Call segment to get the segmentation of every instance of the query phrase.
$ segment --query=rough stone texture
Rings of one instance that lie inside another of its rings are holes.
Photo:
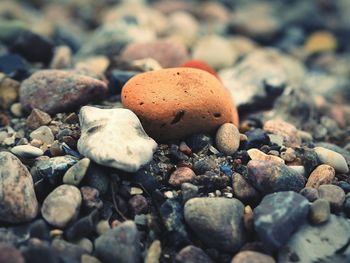
[[[128,60],[135,60],[139,59],[152,58],[159,62],[162,67],[166,68],[175,67],[185,62],[188,58],[188,54],[186,46],[180,42],[173,39],[159,39],[151,42],[139,43],[131,43],[123,50],[121,54],[121,58]]]
[[[39,140],[43,143],[47,144],[51,144],[53,143],[55,138],[51,130],[48,126],[42,126],[38,128],[30,133],[30,137],[31,139],[35,139]]]
[[[221,125],[216,134],[216,145],[219,151],[222,152],[227,155],[231,155],[237,151],[240,145],[240,135],[239,131],[235,125],[231,123],[226,123],[222,125]]]
[[[93,78],[68,71],[58,70],[42,70],[35,73],[29,78],[22,83],[19,91],[20,101],[25,111],[29,111],[36,108],[48,113],[53,114],[58,112],[62,112],[74,109],[89,102],[101,99],[107,94],[108,89],[107,85],[103,82]]]
[[[184,209],[184,214],[186,222],[194,232],[207,246],[212,247],[225,252],[232,253],[236,252],[244,243],[246,238],[243,223],[244,206],[238,199],[212,198],[193,198],[186,202]]]
[[[295,147],[300,146],[301,142],[301,139],[295,126],[291,124],[281,120],[270,120],[266,122],[265,123],[263,129],[268,132],[274,134],[282,136],[285,146],[290,147]]]
[[[38,210],[38,203],[35,195],[32,177],[27,169],[16,156],[8,152],[0,152],[0,215],[1,221],[13,223],[18,223],[30,221],[36,217]]]
[[[280,192],[266,195],[258,206],[254,210],[254,222],[255,230],[262,242],[272,249],[276,249],[281,247],[288,241],[290,237],[297,229],[300,226],[306,221],[309,209],[309,204],[306,198],[299,194],[292,191],[288,191],[286,192]]]
[[[187,167],[179,167],[171,174],[169,180],[169,184],[173,185],[174,186],[181,186],[182,183],[189,182],[193,180],[196,175],[193,171],[193,170]]]
[[[296,171],[283,164],[276,162],[257,161],[253,160],[248,162],[247,166],[248,170],[248,178],[251,183],[259,190],[265,193],[269,193],[281,191],[287,191],[291,190],[299,192],[305,185],[305,178]]]
[[[346,173],[350,170],[345,159],[342,155],[334,151],[327,149],[323,147],[315,147],[314,149],[319,159],[322,163],[327,164],[333,167],[334,168],[336,172],[342,173]]]
[[[145,133],[138,118],[134,113],[127,109],[100,109],[88,106],[84,106],[81,110],[79,116],[81,127],[81,136],[78,142],[78,149],[81,154],[89,158],[99,164],[106,166],[120,169],[129,172],[134,172],[140,169],[141,166],[152,160],[153,154],[157,147],[157,143]]]
[[[200,133],[211,132],[218,128],[221,124],[228,123],[232,123],[238,126],[238,116],[237,111],[228,92],[218,80],[210,74],[202,70],[190,68],[173,68],[171,69],[165,69],[153,72],[148,72],[135,76],[126,83],[122,91],[122,102],[125,107],[131,109],[140,119],[146,131],[150,136],[163,141],[170,139],[179,139],[195,133]]]
[[[321,185],[326,184],[330,184],[334,178],[335,176],[335,172],[334,168],[328,165],[324,164],[319,166],[310,174],[310,175],[306,184],[306,187],[310,187],[317,188]]]
[[[348,220],[342,217],[338,217],[334,215],[331,215],[330,219],[327,223],[315,226],[311,226],[307,224],[303,225],[292,237],[284,247],[279,251],[278,262],[293,263],[297,257],[298,262],[308,263],[319,262],[346,262],[346,256],[341,257],[342,252],[341,250],[348,242],[350,238],[350,225]]]
[[[98,258],[107,263],[113,263],[117,262],[122,263],[136,263],[141,262],[141,258],[139,234],[136,226],[133,221],[126,221],[113,229],[108,231],[99,237],[95,241],[95,248]]]
[[[68,185],[62,185],[53,190],[46,198],[43,203],[41,210],[42,215],[45,220],[51,225],[59,228],[63,228],[69,224],[73,220],[77,217],[81,205],[82,199],[79,189],[74,186]]]
[[[9,108],[16,100],[18,96],[19,84],[20,83],[12,79],[4,77],[2,73],[0,73],[0,108],[5,109]]]
[[[232,263],[275,263],[275,262],[274,258],[268,255],[263,254],[263,253],[252,251],[242,251],[235,255],[231,262]]]
[[[27,118],[26,123],[28,127],[32,129],[36,129],[40,127],[41,126],[49,124],[51,121],[52,120],[49,114],[38,109],[33,109],[30,114]]]
[[[177,263],[213,263],[213,262],[207,254],[201,249],[195,246],[191,245],[189,245],[180,250],[178,254],[176,255],[176,259],[175,259]]]

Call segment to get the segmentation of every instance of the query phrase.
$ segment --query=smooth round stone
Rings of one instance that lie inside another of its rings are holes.
[[[221,125],[216,134],[216,145],[219,151],[222,152],[227,155],[231,155],[237,151],[239,147],[240,143],[240,135],[239,131],[235,125],[231,123],[226,123],[222,125]]]
[[[0,215],[1,221],[13,223],[27,222],[32,220],[37,216],[38,208],[38,204],[34,190],[33,180],[31,175],[27,168],[21,162],[16,156],[8,152],[0,152],[0,205]]]
[[[179,139],[197,133],[202,133],[211,132],[218,128],[221,124],[228,123],[232,123],[238,126],[238,114],[236,109],[228,92],[220,82],[212,75],[202,70],[190,68],[173,68],[139,74],[128,81],[123,88],[121,96],[123,105],[134,112],[140,119],[147,133],[152,137],[162,141],[173,139]]]
[[[39,140],[44,143],[47,144],[52,144],[54,141],[54,136],[51,130],[48,126],[42,126],[38,128],[30,133],[30,138],[33,139]]]
[[[175,259],[177,263],[213,263],[213,261],[211,259],[202,249],[192,245],[189,245],[180,250]]]
[[[259,252],[251,251],[242,251],[235,255],[231,262],[232,263],[274,263],[276,262],[273,257],[264,254]]]
[[[208,246],[223,251],[231,253],[238,251],[245,242],[246,237],[243,222],[244,206],[238,199],[212,198],[193,198],[186,202],[184,209],[184,213],[185,221],[198,237]]]
[[[285,163],[284,160],[277,156],[271,155],[266,154],[258,149],[254,148],[250,149],[247,152],[251,160],[268,161],[272,161],[284,164]]]
[[[43,155],[44,153],[41,149],[30,145],[20,145],[12,148],[11,151],[12,153],[19,157],[26,158],[35,158]]]
[[[299,136],[298,131],[295,126],[291,124],[284,121],[278,120],[270,120],[266,122],[265,123],[263,129],[267,132],[278,135],[282,136],[285,146],[290,147],[296,147],[300,146],[301,142],[301,138]]]
[[[323,147],[315,147],[314,149],[319,159],[323,164],[327,164],[331,166],[335,169],[336,172],[343,173],[347,173],[349,172],[349,168],[345,159],[342,155],[334,151],[327,149]]]
[[[171,174],[169,180],[169,184],[173,185],[174,186],[180,186],[184,183],[192,181],[196,175],[193,171],[193,170],[187,167],[179,167]]]
[[[338,186],[329,184],[325,185],[321,185],[318,189],[319,197],[328,200],[330,204],[333,211],[340,211],[342,208],[345,198],[345,193],[343,189]]]
[[[317,188],[321,185],[326,184],[331,184],[335,176],[335,172],[334,168],[328,165],[324,164],[319,166],[310,174],[310,175],[306,184],[306,187],[310,187]]]
[[[330,202],[324,199],[318,199],[310,205],[309,218],[310,222],[313,224],[321,224],[329,220],[330,216]]]
[[[74,185],[76,186],[80,184],[80,183],[83,179],[89,167],[90,163],[90,159],[86,158],[84,158],[78,162],[67,170],[63,177],[63,183],[66,184]]]
[[[82,199],[79,189],[74,186],[68,185],[62,185],[53,190],[46,198],[43,203],[41,210],[42,215],[45,220],[54,227],[63,228],[65,227],[77,217],[81,205]]]

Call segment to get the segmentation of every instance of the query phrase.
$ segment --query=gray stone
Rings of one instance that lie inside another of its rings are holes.
[[[88,158],[84,158],[68,169],[63,178],[63,183],[78,186],[83,179],[89,167],[90,161]]]
[[[175,259],[177,263],[213,263],[213,261],[211,259],[202,249],[192,245],[189,245],[180,250],[178,254],[176,255],[176,259]]]
[[[336,172],[343,173],[347,173],[349,172],[349,168],[345,159],[342,155],[334,151],[321,147],[315,147],[314,149],[319,159],[322,163],[327,164],[333,167],[336,171]]]
[[[309,219],[312,224],[321,224],[329,220],[330,216],[330,204],[328,200],[322,199],[318,199],[310,205]]]
[[[328,200],[330,204],[333,211],[337,211],[337,212],[341,210],[345,199],[345,193],[343,189],[338,186],[329,184],[325,185],[321,185],[318,189],[319,197]]]
[[[81,194],[78,188],[74,186],[68,185],[61,185],[55,189],[48,195],[44,201],[42,206],[41,211],[43,217],[47,222],[53,226],[60,228],[64,228],[65,227],[76,218],[79,212],[82,200]]]
[[[246,237],[243,222],[244,206],[238,199],[212,198],[193,198],[186,202],[184,210],[185,221],[194,232],[207,246],[212,247],[225,252],[232,253],[238,251],[245,242]]]
[[[41,141],[46,144],[52,144],[54,141],[54,136],[51,130],[48,126],[42,126],[38,128],[29,134],[31,139],[36,139]]]
[[[346,262],[346,257],[342,255],[341,249],[348,244],[350,237],[350,224],[348,220],[342,217],[338,217],[334,215],[331,215],[330,220],[324,224],[313,226],[306,224],[300,227],[297,233],[295,233],[285,246],[279,251],[278,258],[278,262],[291,263],[296,261],[305,263],[324,262]]]
[[[240,135],[239,131],[235,125],[231,123],[226,123],[222,125],[221,125],[216,134],[216,145],[219,151],[227,155],[231,155],[237,151],[239,147],[240,143]]]
[[[306,222],[309,209],[309,201],[301,195],[292,191],[285,192],[280,192],[266,195],[258,206],[254,210],[254,221],[255,231],[257,232],[260,239],[265,244],[272,249],[276,249],[281,247],[288,241],[290,237],[297,229],[301,225]]]
[[[95,240],[95,250],[98,258],[102,261],[106,263],[136,263],[141,262],[140,242],[139,235],[136,225],[133,221],[126,221],[113,229],[109,230]]]
[[[41,149],[30,145],[20,145],[12,148],[11,151],[12,153],[19,157],[26,158],[35,158],[43,155],[44,153]]]
[[[0,152],[0,217],[2,221],[13,223],[27,222],[35,218],[38,211],[38,204],[34,190],[33,181],[31,175],[28,170],[16,156],[8,152]]]
[[[81,154],[102,165],[119,169],[129,172],[134,172],[140,169],[140,167],[152,160],[153,154],[158,144],[145,133],[139,120],[135,114],[131,111],[126,109],[100,109],[88,106],[84,106],[81,110],[79,115],[82,132],[81,136],[78,142],[78,149]]]
[[[249,183],[241,174],[237,173],[233,173],[232,176],[232,183],[233,193],[235,197],[244,203],[254,202],[258,200],[259,196],[259,194],[257,190],[252,186]]]
[[[183,183],[181,186],[181,191],[183,202],[184,203],[190,199],[196,197],[198,193],[199,190],[198,186],[194,185],[190,183]]]

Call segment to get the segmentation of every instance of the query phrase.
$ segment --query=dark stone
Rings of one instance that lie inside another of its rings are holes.
[[[217,164],[214,158],[210,157],[206,157],[204,158],[194,162],[193,166],[193,170],[197,175],[201,175],[206,173],[207,171],[211,171],[215,169],[217,166]]]
[[[170,157],[174,163],[176,163],[180,161],[185,161],[189,159],[187,155],[183,153],[179,150],[179,146],[174,144],[172,144],[170,148],[170,152],[171,156]]]
[[[109,188],[110,182],[107,170],[103,167],[99,165],[92,163],[90,163],[90,165],[82,183],[84,185],[85,185],[89,186],[98,190],[101,195],[103,195],[107,193]]]
[[[344,181],[340,181],[338,184],[338,186],[342,188],[345,193],[349,193],[350,191],[350,185],[349,183]]]
[[[202,249],[192,245],[189,245],[184,248],[176,255],[176,259],[175,259],[177,263],[213,263],[213,261],[211,259]]]
[[[139,185],[140,185],[148,191],[149,193],[153,193],[156,189],[158,189],[162,188],[162,186],[151,173],[141,168],[138,172],[131,174],[131,178],[133,182]]]
[[[29,76],[27,63],[18,55],[14,54],[8,54],[0,56],[0,72],[4,72],[7,76],[11,78],[19,81],[24,79],[28,77]]]
[[[244,134],[248,137],[248,141],[246,144],[246,149],[257,148],[259,148],[264,145],[269,145],[270,143],[270,139],[268,136],[262,129],[258,128],[259,129],[254,129],[247,132]]]
[[[232,176],[232,183],[233,193],[235,197],[241,201],[246,204],[256,203],[259,199],[260,196],[257,190],[252,186],[249,183],[241,174],[237,173],[233,173]]]
[[[58,255],[61,260],[63,259],[64,262],[71,262],[68,260],[75,260],[80,263],[80,259],[82,255],[87,253],[88,252],[81,247],[81,246],[67,242],[67,241],[59,239],[54,239],[51,245],[52,248],[54,252]]]
[[[135,195],[128,202],[131,209],[134,215],[142,214],[147,213],[148,209],[148,205],[149,206],[146,198],[142,195]]]
[[[310,150],[305,153],[302,159],[302,162],[305,169],[305,173],[307,177],[308,177],[313,170],[320,164],[320,162],[319,160],[316,152],[312,150]]]
[[[84,209],[88,211],[91,211],[95,209],[100,209],[103,207],[103,203],[101,199],[99,197],[99,191],[96,189],[88,186],[84,186],[80,188],[80,189],[82,196],[82,204]]]
[[[315,188],[310,187],[306,187],[302,189],[299,193],[309,200],[311,202],[313,202],[319,198],[318,190]]]
[[[76,240],[84,237],[88,237],[92,234],[93,234],[95,230],[95,226],[97,223],[99,218],[99,214],[97,210],[95,210],[87,216],[81,218],[77,221],[65,231],[65,233],[67,240]]]
[[[350,218],[350,195],[347,195],[343,204],[343,209],[348,218]]]
[[[43,240],[50,240],[50,231],[49,227],[46,222],[42,219],[39,219],[32,223],[32,224],[30,227],[30,237],[33,238],[37,238]]]
[[[54,251],[53,252],[52,248],[47,245],[42,245],[40,246],[31,246],[24,249],[22,251],[26,263],[36,263],[40,262],[51,263],[60,263],[60,261],[58,257]]]
[[[212,141],[210,137],[206,135],[202,134],[195,134],[186,139],[186,141],[187,145],[191,148],[192,152],[197,153],[203,150],[208,148],[212,143]]]
[[[262,201],[254,210],[254,223],[255,229],[261,241],[265,243],[268,248],[273,249],[277,249],[283,246],[297,229],[300,226],[307,221],[307,219],[309,208],[309,203],[306,198],[299,194],[292,191],[288,191],[286,192],[281,192],[270,194],[265,196]]]
[[[133,71],[124,71],[116,69],[112,70],[111,70],[106,73],[106,76],[109,81],[109,88],[111,93],[114,94],[120,94],[122,88],[127,81],[138,73],[139,72]]]

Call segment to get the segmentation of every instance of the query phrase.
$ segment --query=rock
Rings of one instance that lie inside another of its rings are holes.
[[[239,147],[240,143],[240,135],[239,131],[235,125],[231,123],[226,123],[222,125],[221,125],[216,134],[216,145],[219,151],[220,151],[227,155],[231,155],[237,151]]]
[[[147,199],[144,196],[140,195],[136,195],[131,198],[130,198],[128,203],[131,208],[132,212],[136,215],[140,214],[144,214],[147,213],[149,206]]]
[[[187,145],[189,146],[192,152],[198,153],[209,148],[212,144],[212,140],[211,137],[208,136],[203,134],[195,134],[193,135],[188,137],[186,140]]]
[[[248,203],[255,202],[259,199],[259,194],[256,189],[247,182],[247,181],[241,174],[237,173],[233,173],[232,176],[232,183],[233,193],[235,197],[244,203]]]
[[[106,74],[109,81],[109,85],[110,89],[113,94],[120,94],[121,91],[123,86],[124,86],[127,81],[139,73],[140,72],[132,71],[124,71],[116,69],[114,69],[112,70],[107,72]]]
[[[310,175],[306,184],[306,187],[310,187],[317,188],[321,185],[326,184],[331,184],[335,176],[335,172],[334,168],[328,165],[324,164],[319,166],[310,174]]]
[[[31,175],[25,166],[21,162],[19,159],[9,152],[0,152],[0,194],[0,215],[1,221],[13,223],[18,223],[30,221],[37,216],[38,208],[38,204],[34,190],[33,181]]]
[[[272,155],[268,155],[258,149],[254,148],[250,149],[247,152],[251,160],[263,161],[272,162],[277,162],[283,164],[284,164],[284,160],[277,156]]]
[[[90,164],[90,160],[88,158],[84,158],[78,162],[68,169],[66,173],[64,174],[63,179],[63,183],[66,184],[74,185],[76,186],[80,184],[80,183],[83,179],[88,169]]]
[[[196,39],[198,34],[199,29],[199,25],[196,19],[189,12],[181,11],[176,11],[169,15],[168,19],[169,25],[168,31],[171,37],[177,39],[181,42],[185,44],[186,46],[191,47]],[[186,28],[186,30],[182,29]]]
[[[288,147],[295,147],[300,146],[301,142],[301,138],[299,136],[298,131],[295,126],[289,123],[279,120],[270,120],[266,122],[265,123],[263,129],[267,132],[282,136],[283,137],[284,145]]]
[[[319,198],[318,190],[316,188],[306,187],[302,189],[299,193],[309,200],[309,202],[313,202]]]
[[[307,263],[316,262],[346,262],[345,257],[340,260],[332,260],[332,256],[341,255],[341,251],[348,243],[350,236],[350,225],[348,221],[342,217],[338,217],[334,215],[331,215],[330,220],[324,224],[313,226],[306,224],[300,227],[298,231],[279,252],[278,257],[278,262],[283,262],[290,263],[298,261]]]
[[[330,165],[334,168],[336,172],[343,173],[347,173],[349,172],[349,168],[345,159],[342,155],[334,151],[321,147],[315,147],[314,149],[321,163]]]
[[[29,111],[36,108],[51,114],[75,109],[90,102],[104,98],[107,93],[108,89],[107,85],[102,81],[70,71],[58,70],[42,70],[35,73],[29,78],[22,83],[19,91],[20,101],[25,111]]]
[[[232,263],[274,263],[276,262],[273,257],[264,254],[259,252],[253,251],[242,251],[235,255],[231,262]]]
[[[159,62],[162,67],[167,68],[175,67],[183,63],[188,59],[188,55],[187,48],[182,43],[170,38],[168,39],[163,39],[155,40],[151,42],[137,43],[130,43],[121,53],[121,58],[127,60],[135,60],[148,58],[152,58]]]
[[[337,47],[337,41],[334,35],[331,33],[327,31],[316,31],[311,34],[306,40],[305,44],[304,45],[304,50],[309,54],[319,53],[324,52],[335,51]]]
[[[37,129],[31,132],[30,135],[30,137],[33,141],[33,139],[40,140],[41,142],[46,144],[49,145],[53,143],[55,138],[51,130],[48,126],[42,126]]]
[[[169,184],[173,185],[174,186],[181,186],[183,183],[190,182],[193,180],[196,175],[193,171],[193,170],[187,167],[179,167],[171,174],[169,180]]]
[[[3,263],[25,263],[25,261],[20,251],[13,246],[4,243],[0,243],[0,262]]]
[[[261,129],[259,128],[248,131],[245,135],[247,136],[248,140],[248,141],[245,148],[248,149],[255,148],[259,148],[264,145],[268,145],[270,144],[270,140],[269,136]]]
[[[318,189],[319,197],[328,200],[330,204],[333,211],[340,211],[342,208],[345,198],[345,193],[343,189],[338,186],[329,184],[324,184],[326,185],[321,185]]]
[[[322,199],[318,199],[310,205],[309,219],[312,224],[321,224],[329,220],[331,214],[330,211],[330,204],[328,200]]]
[[[70,48],[67,46],[63,45],[55,48],[53,57],[50,64],[50,68],[53,69],[63,69],[70,68],[72,65],[72,52]]]
[[[121,263],[136,263],[141,262],[141,256],[139,234],[136,226],[133,221],[125,221],[119,225],[115,228],[108,231],[99,237],[95,241],[95,250],[98,258],[102,261],[108,263],[120,262]]]
[[[49,114],[38,109],[33,109],[30,114],[27,118],[26,122],[27,126],[31,129],[36,129],[40,127],[41,126],[48,125],[51,121],[52,120]]]
[[[282,159],[287,162],[292,162],[296,159],[296,155],[295,150],[291,148],[287,148],[286,151],[281,152],[281,154],[280,154]]]
[[[61,185],[48,195],[44,201],[41,210],[42,215],[45,220],[50,224],[55,227],[64,228],[77,217],[81,204],[82,198],[79,189],[74,186],[68,185]]]
[[[300,226],[306,221],[309,210],[309,204],[306,198],[299,194],[292,191],[288,191],[284,192],[280,192],[266,195],[258,206],[254,210],[254,223],[255,229],[261,241],[265,243],[267,247],[274,249],[280,248],[288,241],[291,236],[297,229]]]
[[[43,219],[39,219],[32,223],[29,229],[30,233],[30,238],[37,238],[43,240],[50,240],[50,230],[48,225]]]
[[[196,60],[192,59],[194,60],[189,60],[178,66],[181,67],[186,67],[200,69],[205,71],[213,75],[220,80],[218,73],[204,61],[200,60]]]
[[[184,210],[185,221],[198,237],[202,241],[208,246],[223,251],[230,253],[233,253],[239,250],[241,246],[245,243],[245,232],[243,224],[244,205],[237,199],[214,198],[193,198],[186,202]]]
[[[81,128],[81,136],[78,142],[78,149],[81,154],[102,165],[119,169],[129,172],[134,172],[140,169],[140,167],[151,161],[157,146],[157,143],[146,134],[143,129],[139,120],[135,114],[129,110],[125,109],[100,109],[88,106],[84,106],[80,111],[79,117]]]
[[[190,183],[183,183],[181,186],[181,191],[183,202],[184,203],[190,199],[196,197],[199,191],[199,190],[198,186],[194,185]]]
[[[202,60],[206,62],[212,67],[217,69],[226,68],[232,66],[235,62],[237,60],[238,56],[235,51],[231,46],[229,42],[224,38],[216,35],[212,35],[203,38],[199,40],[193,48],[193,52],[192,56],[194,60],[195,59]]]
[[[95,227],[98,221],[99,217],[99,213],[96,209],[89,214],[88,215],[81,218],[73,223],[65,232],[65,236],[67,240],[79,240],[77,239],[85,240],[81,238],[87,237],[95,233]],[[87,244],[87,242],[82,241],[82,242]]]
[[[147,254],[145,258],[145,263],[159,263],[159,261],[161,254],[162,250],[161,249],[161,242],[158,240],[154,240],[149,248],[147,252]]]
[[[175,259],[177,263],[213,263],[213,262],[209,256],[201,249],[195,246],[191,245],[189,245],[180,250]]]
[[[102,263],[101,261],[94,257],[87,254],[83,254],[81,258],[81,263]]]
[[[18,145],[20,146],[16,146],[11,149],[11,152],[17,156],[23,158],[35,158],[43,155],[44,153],[41,149],[30,145]]]
[[[3,109],[7,109],[17,100],[20,83],[12,79],[6,77],[1,73],[0,74],[0,108]],[[0,71],[1,72],[1,68]]]
[[[14,103],[13,103],[10,108],[11,113],[16,117],[21,117],[23,116],[22,105],[18,102]]]
[[[0,71],[7,75],[9,77],[14,79],[21,80],[27,77],[28,71],[27,66],[28,68],[28,66],[24,59],[20,56],[16,54],[6,54],[4,55],[0,55]]]
[[[274,162],[258,161],[252,160],[247,163],[248,173],[248,177],[249,181],[253,184],[253,186],[264,193],[269,193],[281,191],[290,191],[290,190],[299,192],[303,188],[305,184],[305,178],[293,169],[292,169],[285,165],[280,163]]]
[[[122,102],[125,107],[131,109],[140,119],[146,131],[150,136],[162,141],[182,138],[197,133],[204,133],[213,131],[222,124],[230,122],[238,126],[238,117],[236,109],[231,100],[226,90],[218,80],[210,74],[201,70],[189,68],[173,68],[139,74],[128,81],[123,88],[122,93]]]
[[[99,197],[99,191],[96,189],[88,186],[84,186],[80,188],[80,189],[82,196],[82,202],[83,208],[85,208],[88,210],[92,210],[96,208],[98,209],[102,208],[103,204]]]

